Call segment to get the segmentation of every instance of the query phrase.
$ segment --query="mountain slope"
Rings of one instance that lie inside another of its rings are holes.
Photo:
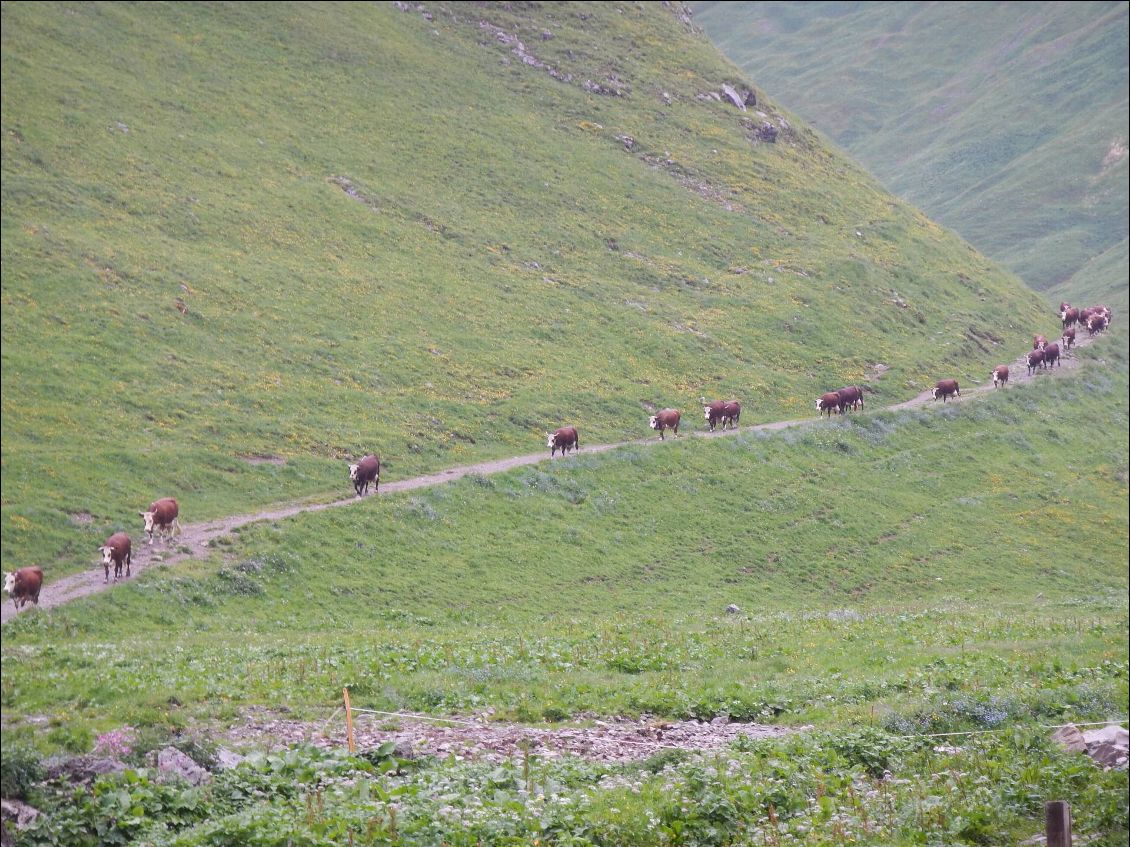
[[[79,569],[111,529],[136,529],[136,512],[158,496],[177,495],[187,521],[345,488],[345,459],[380,450],[390,479],[479,459],[529,452],[545,428],[571,421],[593,442],[641,434],[652,409],[678,405],[693,418],[699,395],[733,395],[746,401],[749,422],[806,414],[819,391],[888,371],[872,384],[879,399],[906,399],[941,375],[980,379],[999,360],[1010,358],[1033,330],[1055,329],[1044,303],[964,243],[927,220],[765,98],[746,112],[718,98],[723,84],[750,87],[675,7],[362,6],[13,4],[3,7],[3,552],[5,563]]]
[[[1124,253],[1127,234],[1128,13],[1126,3],[796,3],[742,4],[700,2],[693,5],[698,20],[724,51],[771,92],[843,146],[892,189],[1005,264],[1039,290],[1067,282],[1089,261],[1114,249]],[[1106,288],[1125,292],[1126,265],[1120,264],[1103,277]]]

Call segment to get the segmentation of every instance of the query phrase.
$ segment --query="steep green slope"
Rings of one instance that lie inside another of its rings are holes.
[[[1060,3],[728,3],[694,2],[696,18],[723,50],[769,91],[843,146],[893,190],[1041,289],[1066,282],[1086,265],[1126,239],[1128,214],[1127,131],[1128,116],[1127,5],[1120,2]],[[1128,269],[1124,261],[1102,278],[1107,289],[1124,286]]]
[[[992,364],[1015,353],[1032,329],[1055,329],[1045,304],[965,244],[882,191],[873,180],[764,98],[744,113],[717,97],[723,83],[744,84],[677,6],[444,6],[348,5],[58,4],[3,6],[3,555],[6,566],[40,563],[53,572],[85,566],[109,530],[136,527],[136,512],[156,496],[177,495],[188,522],[292,497],[346,491],[344,460],[374,449],[386,456],[388,478],[540,447],[543,429],[569,420],[593,443],[642,434],[651,408],[672,405],[693,411],[701,394],[740,396],[751,421],[809,414],[813,395],[887,366],[876,399],[904,399],[944,374],[979,380]]]

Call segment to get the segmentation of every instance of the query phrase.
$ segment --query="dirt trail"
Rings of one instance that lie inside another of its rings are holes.
[[[365,502],[368,498],[350,497],[323,503],[301,501],[281,505],[253,513],[226,517],[200,523],[184,525],[181,533],[169,546],[162,542],[147,546],[142,539],[135,543],[131,572],[138,573],[156,565],[176,563],[186,558],[207,555],[210,542],[250,523],[279,520],[303,513],[319,511]],[[379,492],[381,496],[443,484],[471,474],[491,475],[518,467],[553,461],[542,452],[467,465],[409,479],[382,483]],[[52,608],[109,589],[118,583],[106,583],[101,566],[72,575],[45,584],[40,599],[40,608]],[[771,432],[793,427],[818,424],[821,418],[814,417],[765,423],[734,430],[690,433],[695,438],[725,437],[739,432],[762,431]],[[663,442],[652,436],[625,442],[584,447],[575,452],[582,454],[595,454],[631,445],[652,446]],[[1027,375],[1026,359],[1022,356],[1010,364],[1010,384],[1027,382],[1036,377]],[[884,407],[880,410],[899,410],[919,407],[933,402],[929,390],[908,401]],[[963,399],[994,390],[990,381],[964,391]],[[15,616],[16,610],[11,602],[4,602],[0,608],[0,621],[5,622]],[[1069,353],[1055,371],[1070,371],[1078,367],[1078,359]],[[701,419],[689,413],[684,420],[685,425],[698,425]],[[1085,338],[1079,341],[1079,347],[1088,345],[1093,339]]]

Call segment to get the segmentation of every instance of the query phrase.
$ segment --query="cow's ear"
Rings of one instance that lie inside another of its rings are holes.
[[[145,512],[141,511],[139,511],[138,514],[139,516],[143,517],[145,516]]]

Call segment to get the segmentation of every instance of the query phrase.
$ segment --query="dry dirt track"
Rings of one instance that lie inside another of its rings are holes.
[[[186,558],[206,555],[210,541],[251,523],[284,519],[299,514],[350,505],[368,498],[349,497],[326,503],[297,502],[278,506],[254,513],[227,517],[205,522],[185,525],[181,535],[168,547],[160,541],[149,547],[140,540],[135,543],[132,570],[135,574],[157,564],[171,564]],[[459,467],[410,479],[382,483],[379,494],[384,495],[442,484],[470,474],[490,475],[518,467],[551,461],[543,452]],[[114,582],[106,584],[101,566],[44,584],[40,599],[41,608],[50,608],[114,587]],[[806,419],[772,422],[746,427],[739,431],[774,431],[817,423],[819,419],[814,416]],[[576,451],[582,454],[594,454],[629,445],[650,445],[662,443],[655,436],[622,443],[589,446]],[[1027,375],[1026,360],[1022,357],[1010,363],[1010,384],[1026,382],[1036,377]],[[882,408],[890,410],[910,409],[932,402],[929,390],[910,400]],[[994,389],[990,381],[964,391],[963,400]],[[1051,375],[1076,368],[1079,360],[1069,354]],[[5,601],[0,608],[0,621],[6,622],[16,614],[13,604]],[[713,438],[734,434],[735,430],[714,433],[692,432],[692,437]],[[685,419],[686,426],[697,426],[700,422],[699,416],[688,414]],[[1080,339],[1079,346],[1086,346],[1092,339]],[[1038,372],[1041,379],[1049,376]]]

